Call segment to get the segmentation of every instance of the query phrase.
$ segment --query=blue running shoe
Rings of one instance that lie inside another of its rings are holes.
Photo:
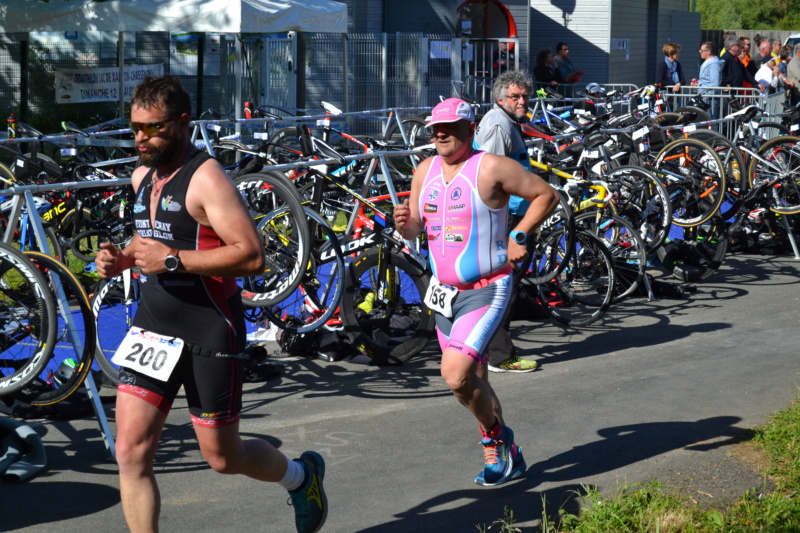
[[[523,456],[521,447],[518,446],[518,456],[512,460],[512,469],[510,474],[505,481],[510,481],[519,477],[527,470],[527,466]],[[485,478],[484,471],[481,471],[476,478],[475,481],[478,485],[491,486],[485,482]]]
[[[513,431],[509,427],[502,426],[502,431],[500,437],[496,439],[486,436],[480,441],[484,448],[485,465],[483,473],[483,486],[493,486],[498,485],[508,480],[513,468],[513,463],[510,453],[510,447],[514,441]]]
[[[316,533],[321,529],[327,517],[328,506],[323,484],[323,480],[325,473],[325,464],[323,459],[318,453],[311,451],[305,451],[296,461],[300,462],[308,475],[305,485],[298,489],[289,492],[289,504],[294,507],[296,528],[298,533]]]

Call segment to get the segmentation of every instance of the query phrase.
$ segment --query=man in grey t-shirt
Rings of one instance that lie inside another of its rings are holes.
[[[523,72],[508,71],[496,78],[492,92],[495,103],[490,111],[485,114],[478,125],[473,144],[475,148],[498,155],[506,156],[517,161],[529,171],[531,169],[527,150],[519,124],[527,119],[528,101],[532,91],[532,81],[529,75]],[[488,345],[487,350],[489,358],[488,369],[493,372],[514,372],[518,373],[531,372],[539,366],[537,362],[522,359],[518,357],[509,332],[510,311]],[[512,196],[509,201],[509,222],[512,227],[526,213],[529,203],[521,198]]]

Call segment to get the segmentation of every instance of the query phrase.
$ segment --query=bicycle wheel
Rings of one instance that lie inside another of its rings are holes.
[[[612,201],[618,215],[631,221],[634,225],[645,242],[648,254],[661,246],[667,237],[672,223],[672,209],[668,191],[654,174],[644,169],[634,166],[622,166],[604,175],[602,179],[609,184],[609,189],[612,194]]]
[[[635,292],[639,286],[646,269],[647,253],[645,242],[631,222],[614,214],[597,212],[580,214],[575,219],[577,229],[589,231],[601,239],[611,253],[614,263],[615,276],[614,293],[611,304],[617,303]]]
[[[39,375],[52,356],[57,328],[57,321],[55,303],[48,289],[48,284],[41,273],[30,260],[13,247],[0,242],[0,396],[20,391]]]
[[[22,218],[14,236],[12,242],[16,248],[22,251],[42,251],[42,247],[39,242],[34,233],[33,225],[29,220],[27,214],[23,214]],[[54,229],[49,225],[43,222],[44,237],[48,248],[48,255],[54,257],[59,260],[63,260],[64,252],[57,235]]]
[[[42,406],[54,404],[69,397],[82,385],[92,366],[96,344],[96,329],[88,298],[81,284],[75,276],[65,265],[51,257],[42,253],[29,251],[24,253],[44,275],[57,305],[57,330],[52,356],[38,376],[23,389],[14,396],[18,399],[34,406]],[[65,300],[59,298],[58,285],[61,289]]]
[[[389,143],[395,148],[406,149],[412,149],[430,144],[432,140],[432,132],[426,128],[424,119],[416,117],[402,119],[402,133],[399,124],[395,121],[385,135],[384,140]],[[414,170],[428,155],[422,154],[417,154],[393,157],[388,153],[385,158],[388,166],[402,176],[412,176]],[[403,140],[403,131],[407,137]]]
[[[707,221],[719,211],[726,189],[725,171],[721,161],[712,148],[697,139],[683,138],[668,143],[658,154],[654,162],[654,166],[665,180],[664,184],[670,196],[673,224],[684,227],[697,226]]]
[[[696,282],[705,280],[716,272],[722,264],[727,253],[729,242],[729,238],[724,220],[719,216],[715,216],[708,221],[698,226],[682,228],[675,227],[666,244],[657,250],[658,259],[666,272],[685,282]]]
[[[748,170],[748,177],[752,186],[766,182],[771,184],[764,198],[772,212],[788,215],[800,213],[800,143],[800,137],[785,136],[773,139],[764,144],[757,152],[759,157],[752,157]]]
[[[269,138],[266,152],[269,158],[273,159],[279,164],[295,163],[303,158],[303,154],[301,142],[296,127],[286,127],[278,130]]]
[[[664,127],[689,124],[688,119],[683,113],[675,112],[665,112],[653,117],[653,122],[660,127]],[[679,129],[667,129],[662,131],[663,135],[667,142],[683,138],[683,131]],[[661,147],[659,146],[653,148],[656,149]]]
[[[356,347],[378,364],[397,364],[407,361],[424,349],[434,333],[435,326],[434,315],[423,303],[430,277],[424,268],[401,252],[374,248],[358,255],[346,271],[343,297],[341,307],[341,316],[346,333]]]
[[[111,231],[104,229],[92,229],[77,233],[70,241],[70,250],[74,257],[86,263],[93,263],[100,249],[100,244],[104,242],[110,242],[118,246],[124,247],[133,237],[127,238],[114,235]]]
[[[65,214],[59,223],[57,233],[59,240],[63,247],[70,248],[70,242],[76,234],[89,228],[90,223],[96,218],[90,209],[86,208],[76,209],[73,208]]]
[[[16,180],[12,170],[5,165],[0,162],[0,188],[5,189],[14,186]]]
[[[675,112],[676,113],[684,115],[688,115],[688,123],[705,122],[709,121],[711,119],[707,111],[697,106],[687,105],[688,106],[683,106],[676,109]]]
[[[240,191],[252,216],[257,218],[283,207],[288,209],[287,213],[274,223],[263,227],[259,233],[266,256],[266,265],[263,275],[243,278],[243,289],[248,293],[246,296],[248,304],[254,306],[267,306],[276,304],[293,292],[297,287],[304,272],[310,251],[310,236],[307,220],[299,195],[293,185],[282,175],[276,172],[266,172],[244,175],[237,179],[234,183]]]
[[[551,249],[550,242],[550,235],[556,232],[563,232],[566,237],[565,252],[570,253],[574,247],[575,231],[575,224],[572,209],[568,202],[566,194],[562,189],[556,189],[559,197],[559,204],[546,221],[542,223],[528,242],[528,258],[515,271],[515,277],[523,284],[527,285],[544,283],[553,279],[566,267],[566,260],[554,262],[549,261]]]
[[[102,280],[96,287],[91,302],[91,308],[96,324],[97,338],[96,343],[95,358],[101,370],[111,383],[116,384],[119,376],[118,368],[111,360],[123,338],[130,328],[138,308],[141,292],[139,285],[140,273],[136,268],[122,273],[118,277]]]
[[[726,191],[719,213],[723,220],[728,220],[738,211],[742,200],[749,187],[748,180],[744,179],[745,164],[741,150],[723,135],[713,130],[698,130],[689,134],[691,138],[695,138],[709,145],[719,157],[725,170],[726,178]]]
[[[614,259],[606,246],[596,235],[584,230],[577,230],[574,249],[567,260],[567,265],[555,279],[537,286],[539,300],[550,315],[558,324],[569,327],[585,327],[596,322],[603,317],[611,305],[614,295],[615,276]],[[566,254],[564,235],[553,234],[551,238],[552,251],[550,261],[561,261]]]
[[[44,184],[53,183],[60,180],[63,174],[63,170],[53,158],[43,153],[38,152],[34,158],[33,154],[28,153],[16,158],[10,169],[19,184],[31,185],[32,184]]]
[[[316,228],[313,249],[312,247],[306,269],[296,290],[282,301],[271,306],[248,310],[246,314],[253,322],[265,318],[282,329],[296,333],[308,333],[326,324],[337,313],[344,286],[345,258],[335,232],[330,228],[323,217],[307,208],[305,212]],[[287,214],[289,210],[279,210],[267,215],[259,225],[259,231],[265,226],[271,225]],[[258,311],[263,311],[263,318],[259,315]]]
[[[751,132],[749,128],[743,127],[740,139],[747,146],[751,147],[756,151],[767,142],[775,138],[785,136],[791,135],[789,128],[783,124],[772,122],[762,122],[753,124],[754,132]]]

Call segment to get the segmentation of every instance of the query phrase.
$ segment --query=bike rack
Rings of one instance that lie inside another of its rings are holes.
[[[42,191],[130,185],[131,179],[121,179],[119,180],[102,180],[87,182],[73,182],[44,185],[31,185],[19,186],[0,191],[0,194],[13,194],[14,198],[9,216],[9,221],[3,241],[10,245],[14,234],[24,215],[28,215],[28,222],[32,225],[33,233],[42,252],[51,255],[51,251],[47,242],[41,217],[37,211],[33,193]],[[116,457],[115,441],[91,371],[85,377],[84,384],[96,415],[104,443],[112,459]],[[81,357],[83,349],[79,335],[75,333],[75,326],[66,310],[69,306],[68,301],[59,280],[55,276],[54,283],[57,304],[66,320],[67,331],[77,358]]]

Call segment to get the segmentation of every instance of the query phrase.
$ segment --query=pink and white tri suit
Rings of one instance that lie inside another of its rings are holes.
[[[419,198],[419,209],[428,243],[428,258],[434,275],[441,283],[456,287],[460,291],[453,303],[454,318],[435,315],[441,349],[454,349],[470,357],[480,364],[486,363],[485,348],[500,323],[511,294],[512,281],[511,268],[508,258],[507,206],[497,209],[489,208],[480,196],[477,180],[484,152],[474,151],[453,179],[447,184],[444,179],[440,157],[435,155],[423,184]]]

